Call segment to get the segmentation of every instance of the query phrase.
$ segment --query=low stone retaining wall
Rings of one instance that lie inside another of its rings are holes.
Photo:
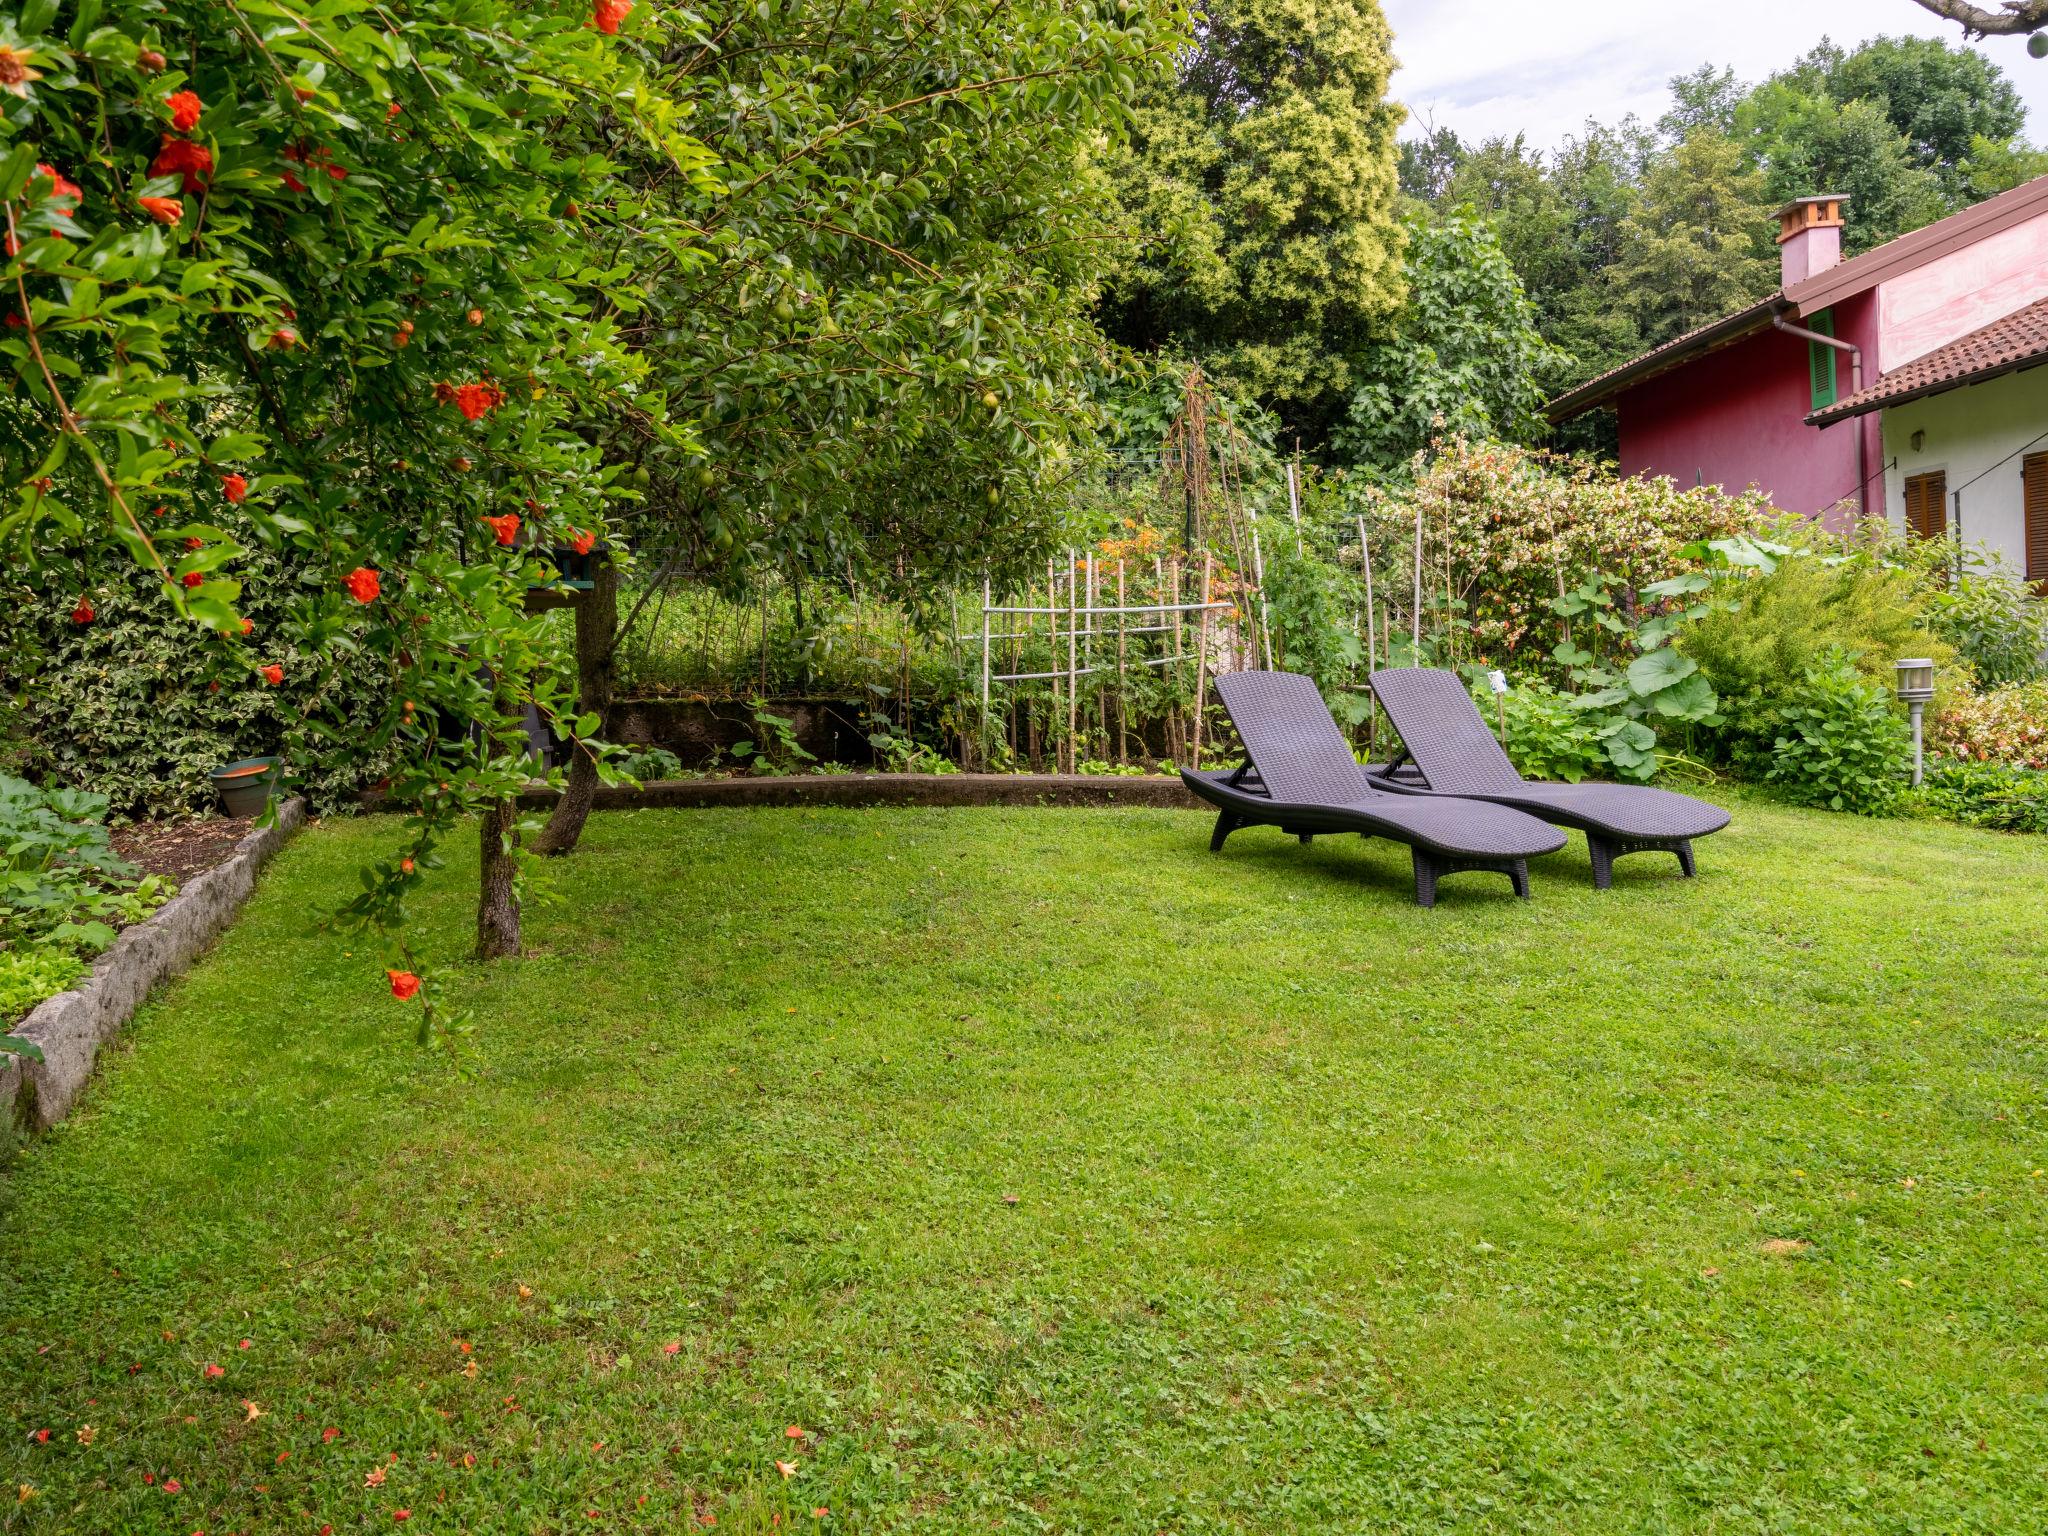
[[[1196,810],[1201,805],[1177,778],[1077,775],[963,774],[832,774],[645,782],[640,789],[600,786],[593,805],[597,809],[817,806],[856,807],[886,805],[945,806],[1141,806]],[[532,790],[519,797],[522,809],[551,810],[557,795],[549,790]]]
[[[45,1055],[41,1064],[7,1056],[0,1068],[0,1113],[11,1109],[15,1128],[47,1129],[67,1115],[89,1077],[99,1048],[114,1038],[155,986],[188,967],[231,922],[253,890],[258,872],[307,819],[306,800],[297,797],[281,805],[275,825],[249,832],[226,861],[192,879],[152,917],[121,932],[79,988],[46,1000],[9,1032],[36,1044]]]

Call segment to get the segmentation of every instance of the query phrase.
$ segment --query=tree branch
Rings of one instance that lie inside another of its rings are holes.
[[[1964,0],[1915,0],[1923,9],[1961,25],[1966,36],[2011,35],[2031,34],[2048,28],[2048,0],[2002,0],[1999,11],[1992,11]]]

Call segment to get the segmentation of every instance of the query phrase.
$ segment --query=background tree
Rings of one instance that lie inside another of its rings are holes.
[[[1642,179],[1640,198],[1622,225],[1619,258],[1611,273],[1616,302],[1633,316],[1644,344],[1651,346],[1756,300],[1770,291],[1778,277],[1769,242],[1772,209],[1761,176],[1745,167],[1736,144],[1710,131],[1699,131],[1653,161]]]
[[[1361,357],[1347,421],[1337,432],[1338,448],[1384,471],[1397,469],[1438,435],[1462,435],[1474,439],[1526,440],[1543,430],[1537,411],[1546,395],[1542,380],[1562,374],[1570,361],[1556,357],[1537,329],[1535,314],[1489,220],[1466,208],[1439,215],[1418,207],[1408,218],[1408,300],[1389,335],[1376,340]]]
[[[1907,142],[1877,103],[1858,99],[1839,104],[1824,93],[1804,91],[1791,78],[1777,78],[1758,87],[1736,109],[1736,135],[1747,162],[1761,173],[1766,200],[1775,205],[1824,191],[1846,196],[1844,247],[1849,254],[1866,250],[1945,215],[1955,206],[1940,175],[1915,163]],[[1962,167],[1954,166],[1949,175],[1958,183],[1967,177]]]
[[[1833,61],[1825,76],[1828,96],[1838,103],[1868,102],[1879,108],[1903,139],[1912,163],[1939,178],[1953,203],[1968,193],[1955,171],[1970,159],[1977,139],[2008,145],[2022,133],[2026,115],[2017,90],[1999,67],[1974,50],[1933,39],[1878,37]]]
[[[1286,433],[1318,446],[1348,406],[1353,362],[1400,300],[1394,135],[1403,114],[1385,95],[1392,64],[1388,28],[1375,0],[1232,0],[1206,9],[1172,80],[1139,101],[1130,147],[1111,160],[1127,221],[1139,238],[1109,285],[1100,313],[1109,336],[1141,351],[1169,351],[1195,358],[1212,375],[1274,409]]]
[[[655,263],[609,291],[621,334],[670,412],[696,423],[697,441],[677,448],[623,416],[602,434],[606,456],[645,489],[629,529],[642,560],[626,622],[654,584],[689,579],[740,594],[775,580],[796,595],[853,587],[895,598],[928,617],[940,592],[1017,575],[1054,546],[1068,484],[1093,447],[1092,384],[1110,363],[1091,308],[1125,228],[1102,162],[1126,128],[1128,102],[1164,73],[1186,23],[1173,8],[1127,5],[1079,15],[1058,0],[1022,0],[993,19],[983,6],[952,0],[922,9],[914,29],[888,0],[817,0],[716,18],[668,11],[648,46],[648,71],[662,93],[695,104],[692,122],[723,170],[710,194],[681,179],[623,123],[589,146],[620,164],[632,192],[585,216],[612,251],[627,252],[646,218],[700,230],[708,259]],[[602,707],[620,634],[602,599],[577,605],[584,710]],[[599,766],[580,758],[542,842],[552,852],[573,847]]]

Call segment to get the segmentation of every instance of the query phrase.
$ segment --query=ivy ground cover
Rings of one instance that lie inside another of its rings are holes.
[[[461,1066],[416,1050],[375,956],[311,924],[389,827],[322,826],[288,849],[220,948],[144,1011],[77,1116],[0,1176],[0,1529],[26,1532],[1107,1531],[2004,1532],[2037,1526],[2048,1462],[2048,1155],[2042,1098],[2048,1051],[2048,845],[1974,830],[1787,811],[1744,801],[1691,884],[1644,857],[1592,892],[1582,845],[1543,863],[1534,904],[1513,904],[1500,880],[1456,879],[1433,914],[1409,905],[1406,857],[1388,845],[1243,833],[1212,858],[1205,817],[1164,811],[648,812],[599,816],[529,923],[530,955],[450,977],[480,1025]],[[464,949],[475,871],[455,863],[430,885],[421,936],[443,954]]]

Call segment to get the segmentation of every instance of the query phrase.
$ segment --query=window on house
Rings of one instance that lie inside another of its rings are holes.
[[[1816,411],[1835,404],[1837,398],[1837,349],[1818,342],[1809,341],[1808,346],[1811,409]],[[1830,337],[1835,334],[1831,310],[1823,310],[1805,320],[1805,328]]]
[[[1937,538],[1945,535],[1947,527],[1947,490],[1944,470],[1908,476],[1904,483],[1905,517],[1907,530],[1911,536],[1922,538]]]
[[[2023,459],[2024,548],[2026,575],[2039,594],[2048,595],[2048,454],[2032,454]]]

